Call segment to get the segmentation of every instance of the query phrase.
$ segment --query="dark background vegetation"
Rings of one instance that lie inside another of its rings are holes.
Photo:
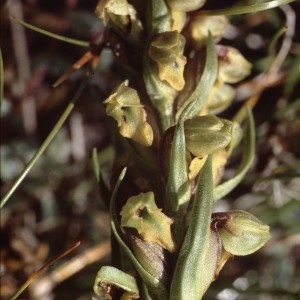
[[[1,299],[7,299],[30,275],[47,261],[81,240],[81,245],[67,256],[57,262],[48,269],[43,278],[49,279],[53,285],[40,299],[91,299],[93,292],[92,288],[96,274],[101,265],[110,262],[107,253],[96,249],[110,238],[109,218],[104,201],[100,198],[98,185],[93,172],[91,154],[94,147],[105,152],[100,156],[104,171],[110,168],[113,151],[109,146],[110,138],[103,119],[103,108],[101,103],[124,75],[108,50],[101,55],[101,62],[91,80],[94,90],[87,88],[81,96],[74,111],[50,146],[5,206],[1,213]],[[265,91],[254,110],[257,132],[256,158],[252,168],[241,185],[225,199],[219,202],[217,209],[244,209],[254,214],[271,226],[272,238],[259,252],[246,257],[236,257],[228,263],[207,294],[205,299],[300,299],[300,285],[300,121],[299,106],[300,98],[299,70],[300,62],[300,33],[296,30],[290,51],[275,83]],[[5,91],[1,106],[1,195],[7,190],[46,137],[75,93],[86,71],[85,67],[75,73],[63,84],[53,90],[52,84],[86,52],[85,48],[67,44],[26,29],[22,31],[8,16],[13,15],[19,17],[16,7],[17,2],[23,13],[23,19],[29,23],[51,32],[86,41],[97,41],[103,29],[93,12],[98,1],[70,0],[26,0],[10,2],[10,10],[5,1],[1,1],[1,48],[4,61],[4,75]],[[266,70],[274,58],[268,51],[268,47],[278,30],[285,25],[285,16],[281,10],[276,10],[231,18],[232,24],[231,31],[220,43],[236,46],[254,66],[252,75],[239,88],[239,97],[225,116],[231,117],[255,87],[253,78]],[[53,274],[60,267],[64,270],[74,257],[79,258],[96,248],[89,263],[85,262],[73,276],[65,276],[54,284]],[[43,290],[42,281],[37,280],[19,299],[34,299],[34,295]],[[227,177],[237,168],[240,158],[238,153],[232,159],[228,167]],[[297,12],[299,8],[299,2],[290,6]],[[208,1],[211,9],[219,1]],[[279,49],[281,42],[280,38],[275,49]],[[13,39],[13,30],[19,36]]]

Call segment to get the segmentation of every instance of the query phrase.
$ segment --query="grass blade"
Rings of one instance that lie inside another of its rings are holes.
[[[225,15],[227,16],[232,15],[237,15],[257,12],[267,10],[281,6],[295,1],[296,0],[275,0],[271,1],[267,1],[263,3],[259,3],[248,5],[241,6],[237,6],[229,8],[210,10],[204,10],[193,13],[191,14],[194,15],[210,15],[208,16]]]
[[[31,169],[47,148],[48,146],[57,134],[74,108],[75,103],[79,97],[86,86],[88,78],[81,83],[81,84],[74,97],[65,110],[47,137],[38,150],[27,164],[23,170],[14,182],[13,184],[3,196],[1,200],[0,208],[2,208],[12,195],[24,179]]]
[[[227,181],[221,184],[214,189],[214,200],[216,201],[226,195],[236,187],[241,181],[250,167],[253,161],[255,152],[255,132],[254,121],[252,113],[250,109],[248,109],[248,124],[246,132],[244,148],[244,152],[242,162],[235,176]]]
[[[10,300],[14,300],[17,299],[24,290],[38,277],[42,274],[42,272],[46,270],[48,268],[58,260],[68,254],[76,248],[82,243],[79,241],[70,247],[65,251],[55,256],[55,257],[45,264],[32,275],[27,280],[18,290],[10,299]]]
[[[3,96],[4,90],[4,72],[3,61],[2,52],[0,48],[0,105],[2,105]]]
[[[71,44],[83,47],[89,47],[90,45],[90,43],[88,42],[70,38],[61,35],[55,34],[50,32],[39,28],[21,20],[15,17],[11,16],[12,19],[25,27],[29,29],[37,32],[46,36],[48,36],[55,39]]]

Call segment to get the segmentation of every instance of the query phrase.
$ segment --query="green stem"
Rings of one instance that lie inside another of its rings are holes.
[[[46,139],[40,147],[39,149],[34,155],[20,174],[16,179],[13,184],[9,189],[3,196],[1,200],[0,208],[2,208],[12,195],[24,179],[31,169],[47,148],[56,135],[59,131],[66,120],[72,111],[74,107],[75,103],[81,94],[87,83],[87,80],[84,80],[78,89],[74,97],[65,110],[59,119],[54,127],[49,134]]]

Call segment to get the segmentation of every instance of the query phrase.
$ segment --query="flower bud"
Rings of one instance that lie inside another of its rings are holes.
[[[247,212],[238,210],[234,210],[226,213],[217,213],[213,214],[213,222],[219,233],[224,249],[228,252],[234,255],[239,255],[241,256],[250,254],[256,251],[264,245],[270,238],[269,227],[261,222],[261,221],[251,214]]]
[[[137,14],[135,8],[125,0],[100,0],[96,8],[95,12],[97,16],[102,22],[106,26],[111,25],[117,28],[123,32],[123,33],[128,34],[133,31],[136,34],[143,29],[141,23],[137,18]]]
[[[220,150],[213,154],[213,171],[214,185],[218,184],[223,176],[226,163],[233,150],[239,143],[242,137],[243,132],[242,129],[238,123],[229,121],[224,119],[221,120],[225,123],[224,130],[226,133],[226,129],[231,135],[231,140],[227,147]]]
[[[158,69],[158,75],[161,81],[166,80],[169,85],[178,91],[182,89],[185,83],[183,75],[184,67],[186,63],[186,59],[183,54],[185,43],[185,38],[180,34],[176,31],[170,31],[161,33],[156,36],[151,43],[149,51],[149,57],[156,62]]]
[[[213,153],[225,147],[230,143],[231,139],[231,127],[233,123],[229,121],[222,120],[212,115],[208,115],[204,116],[198,116],[185,122],[184,126],[186,141],[186,146],[189,151],[195,156],[200,157]]]
[[[167,4],[171,7],[172,10],[188,12],[196,10],[200,8],[205,4],[206,0],[188,0],[184,1],[180,0],[166,0]]]
[[[217,50],[219,62],[219,69],[218,78],[221,82],[228,83],[235,83],[240,81],[250,74],[251,69],[251,65],[241,54],[238,50],[232,47],[226,46],[222,46],[218,45]]]
[[[188,31],[194,47],[195,49],[199,49],[203,47],[206,43],[209,33],[211,34],[215,42],[219,41],[223,35],[229,23],[227,18],[224,16],[195,16],[191,21],[189,25]]]
[[[225,110],[232,102],[235,96],[235,89],[229,85],[227,84],[223,84],[222,86],[217,89],[209,99],[205,107],[207,110],[209,114],[217,114]]]

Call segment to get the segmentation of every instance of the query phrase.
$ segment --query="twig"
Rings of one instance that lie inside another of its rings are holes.
[[[101,260],[111,252],[110,240],[95,246],[81,253],[77,256],[63,264],[48,274],[38,280],[36,280],[32,286],[32,296],[36,299],[42,299],[42,297],[46,295],[54,288],[61,283],[80,271],[84,268],[91,264]]]
[[[257,103],[260,97],[264,90],[273,84],[273,82],[277,80],[278,74],[283,63],[291,48],[292,44],[292,39],[294,35],[295,31],[295,24],[296,16],[294,11],[288,4],[279,8],[285,13],[286,19],[286,31],[285,36],[280,49],[269,70],[268,71],[259,82],[253,95],[246,101],[242,107],[238,112],[234,118],[235,122],[241,123],[245,119],[246,113],[246,108],[248,107],[253,108]]]
[[[18,290],[10,299],[11,300],[15,300],[36,278],[40,276],[42,272],[46,270],[51,265],[58,260],[68,254],[80,245],[80,242],[77,242],[65,251],[64,252],[57,255],[55,257],[45,264],[32,275],[26,281]]]

